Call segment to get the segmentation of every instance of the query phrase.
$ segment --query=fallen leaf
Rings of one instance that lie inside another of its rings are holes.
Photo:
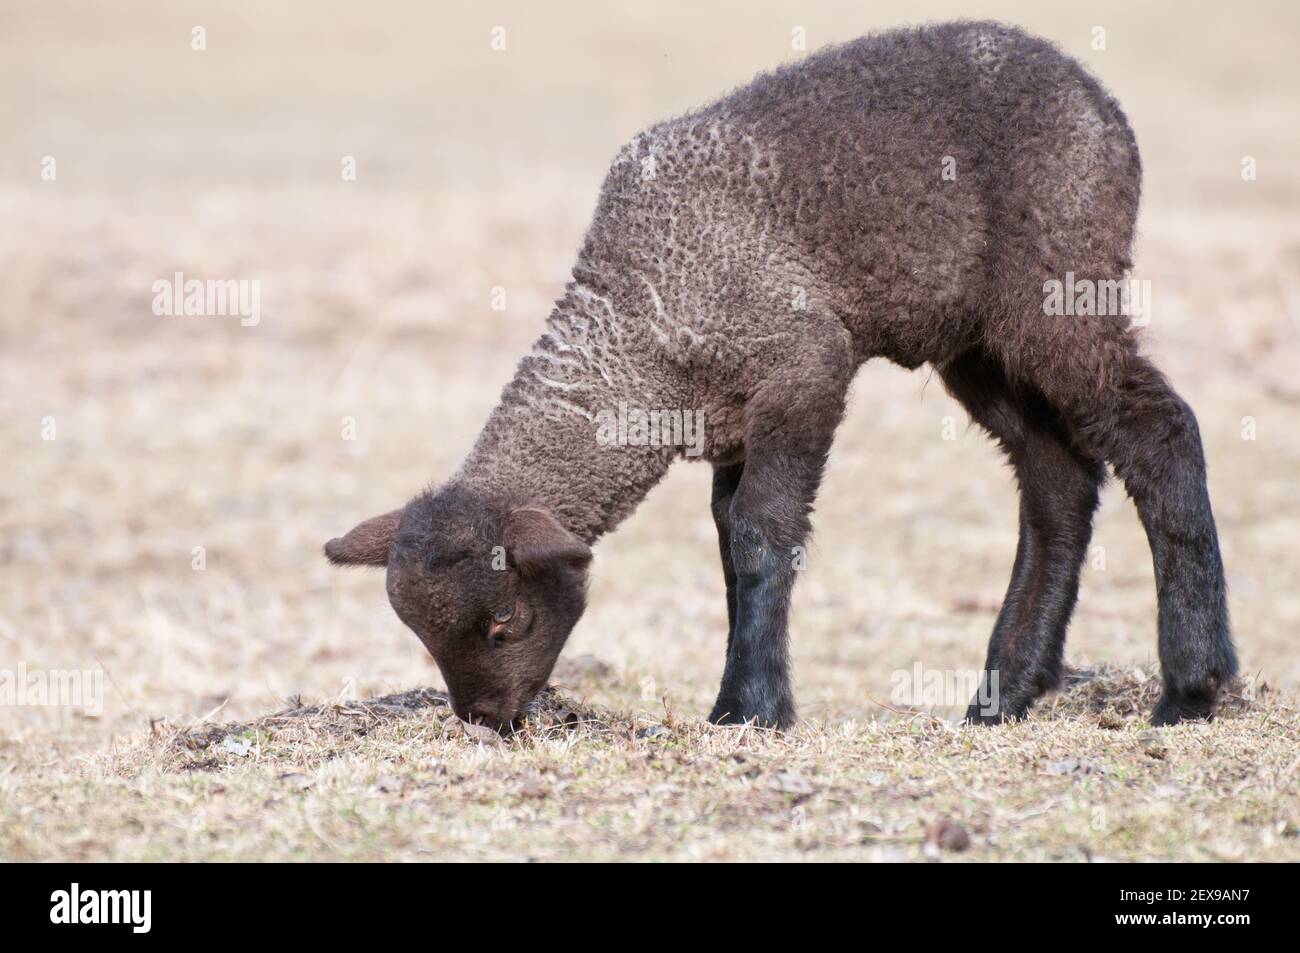
[[[965,828],[950,818],[942,817],[928,826],[925,833],[925,844],[945,851],[958,852],[966,850],[970,845],[970,837]]]
[[[448,734],[454,736],[458,734],[477,743],[492,747],[503,747],[505,743],[500,734],[496,731],[483,725],[478,725],[453,717],[446,722],[446,727]]]

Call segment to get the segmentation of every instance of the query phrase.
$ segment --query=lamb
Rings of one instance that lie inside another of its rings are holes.
[[[437,660],[460,718],[507,729],[544,684],[583,607],[592,544],[628,516],[684,449],[663,443],[596,439],[603,419],[622,406],[694,412],[702,424],[696,455],[713,465],[712,512],[718,532],[729,619],[724,673],[712,721],[786,727],[795,721],[787,648],[787,618],[795,575],[793,553],[807,541],[810,511],[854,373],[880,356],[910,369],[929,363],[950,393],[1005,450],[1018,480],[1020,539],[1010,583],[990,641],[981,691],[966,718],[976,724],[1017,719],[1060,679],[1066,632],[1107,464],[1134,500],[1149,539],[1158,590],[1158,644],[1164,690],[1152,716],[1157,726],[1208,716],[1237,667],[1198,425],[1192,411],[1140,349],[1135,330],[1122,314],[1048,315],[1043,292],[1052,281],[1114,282],[1127,275],[1142,176],[1135,138],[1118,104],[1083,67],[1044,41],[995,22],[957,22],[866,36],[764,75],[709,106],[644,130],[615,156],[567,288],[457,474],[396,510],[368,520],[324,547],[333,563],[386,566],[390,604]]]

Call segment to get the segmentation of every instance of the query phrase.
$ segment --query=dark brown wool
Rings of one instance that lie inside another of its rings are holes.
[[[1046,315],[1044,282],[1121,280],[1128,272],[1141,175],[1135,139],[1118,105],[1081,66],[1048,43],[996,23],[962,22],[868,36],[759,77],[714,104],[641,132],[616,155],[567,288],[458,473],[440,487],[326,545],[332,562],[386,565],[391,604],[437,659],[460,716],[503,726],[540,690],[584,605],[589,546],[627,517],[686,447],[598,439],[599,427],[622,406],[697,414],[703,425],[702,457],[716,467],[712,507],[719,534],[730,621],[726,668],[713,720],[788,725],[795,716],[788,675],[786,618],[795,574],[789,552],[807,540],[810,510],[851,380],[862,362],[881,356],[908,368],[931,364],[951,394],[1004,446],[1020,486],[1020,539],[1012,579],[988,649],[992,706],[971,705],[970,721],[1014,719],[1059,680],[1065,635],[1107,463],[1136,502],[1155,560],[1164,687],[1155,723],[1207,716],[1237,664],[1229,634],[1223,575],[1196,418],[1141,351],[1126,316]]]

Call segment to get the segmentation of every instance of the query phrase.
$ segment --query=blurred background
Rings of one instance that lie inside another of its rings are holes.
[[[331,570],[318,553],[323,541],[402,501],[455,468],[562,288],[611,156],[637,129],[710,100],[765,70],[828,44],[896,25],[963,16],[996,17],[1044,35],[1087,64],[1122,102],[1136,131],[1146,172],[1135,276],[1152,281],[1150,349],[1200,415],[1243,669],[1279,686],[1300,682],[1299,436],[1300,226],[1300,8],[1295,4],[914,2],[574,3],[24,3],[0,2],[0,455],[0,668],[101,669],[109,675],[103,714],[90,718],[59,709],[0,708],[0,745],[17,760],[143,728],[155,718],[253,717],[295,695],[317,701],[441,683],[420,645],[389,610],[380,573]],[[794,652],[801,713],[812,718],[870,718],[898,669],[978,667],[1010,570],[1016,535],[1015,490],[998,453],[929,375],[872,363],[860,374],[820,498],[815,545],[795,598]],[[704,716],[720,675],[726,624],[705,465],[681,464],[597,554],[590,608],[565,655],[609,668],[588,702]],[[1108,487],[1068,647],[1070,662],[1155,666],[1155,598],[1148,548],[1129,500]],[[156,317],[151,284],[180,271],[188,278],[260,280],[261,323],[242,327],[237,317]],[[493,288],[505,288],[506,310],[492,310]]]

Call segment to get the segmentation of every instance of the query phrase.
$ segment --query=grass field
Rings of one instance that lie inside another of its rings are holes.
[[[1234,8],[1181,3],[1052,5],[1003,3],[451,4],[29,4],[0,0],[0,366],[5,412],[0,415],[0,671],[102,671],[103,710],[0,704],[0,859],[1300,859],[1300,556],[1300,426],[1300,122],[1299,9],[1285,1]],[[1015,552],[1015,489],[997,452],[928,374],[872,364],[860,374],[818,504],[815,545],[795,596],[793,654],[803,724],[785,736],[704,725],[720,677],[726,620],[705,466],[681,464],[596,555],[590,604],[553,678],[558,692],[524,733],[505,744],[465,731],[440,701],[438,671],[388,607],[380,573],[332,570],[319,554],[322,542],[452,471],[560,292],[610,157],[633,132],[798,56],[791,32],[803,28],[809,49],[891,25],[979,13],[1024,25],[1088,63],[1125,105],[1144,155],[1145,191],[1135,276],[1152,282],[1149,347],[1201,419],[1244,676],[1216,723],[1155,731],[1145,724],[1158,684],[1151,557],[1132,506],[1117,485],[1107,487],[1067,654],[1078,674],[1026,723],[993,731],[957,728],[952,707],[917,710],[890,699],[895,672],[978,668]],[[261,319],[155,316],[152,283],[180,271],[188,277],[260,280]],[[493,26],[506,27],[506,50],[490,49]]]

